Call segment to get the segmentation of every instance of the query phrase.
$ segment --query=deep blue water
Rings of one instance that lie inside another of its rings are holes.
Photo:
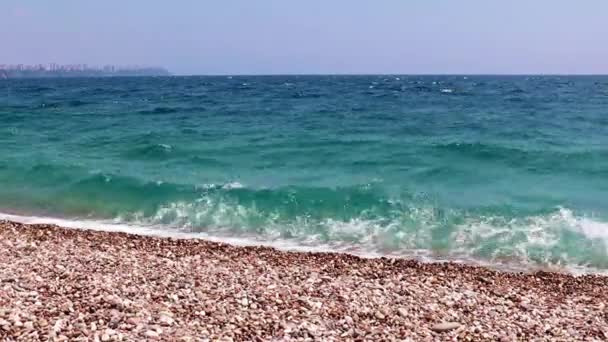
[[[522,76],[381,76],[346,76],[190,77],[0,80],[0,211],[33,215],[118,222],[135,227],[150,226],[163,230],[245,237],[262,241],[283,241],[303,245],[402,255],[424,255],[437,258],[468,259],[535,265],[589,266],[598,269],[608,269],[608,77]]]

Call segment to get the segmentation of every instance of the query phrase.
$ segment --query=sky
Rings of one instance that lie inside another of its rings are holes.
[[[83,1],[76,0],[0,0],[0,64],[72,63],[163,66],[175,74],[503,74],[608,74],[608,0],[502,0],[176,0],[172,1],[128,0]]]

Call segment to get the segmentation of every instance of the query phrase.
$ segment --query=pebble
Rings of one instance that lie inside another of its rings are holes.
[[[173,324],[174,322],[174,320],[170,317],[165,315],[161,315],[159,319],[159,321],[162,325],[169,326]]]
[[[432,330],[436,332],[445,332],[459,328],[461,326],[459,323],[455,322],[441,322],[443,323],[439,323],[432,326],[431,329]]]
[[[161,335],[155,331],[153,330],[149,330],[145,332],[145,336],[149,338],[157,338]]]
[[[241,299],[241,305],[244,306],[248,306],[249,304],[248,299],[245,297]]]
[[[600,325],[606,313],[608,278],[594,275],[580,276],[542,272],[535,274],[497,272],[486,268],[447,263],[420,263],[414,260],[361,258],[344,254],[283,252],[260,246],[238,247],[201,240],[169,239],[115,233],[64,229],[49,225],[24,225],[0,220],[0,239],[7,247],[0,250],[0,336],[8,335],[10,340],[87,340],[91,341],[134,340],[206,340],[210,341],[279,340],[397,340],[423,341],[437,339],[437,333],[455,331],[454,338],[465,340],[540,340],[547,339],[569,341],[602,339]],[[35,240],[37,248],[25,254],[16,247]]]

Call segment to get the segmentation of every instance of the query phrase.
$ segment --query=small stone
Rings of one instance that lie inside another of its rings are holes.
[[[170,317],[165,315],[161,315],[159,319],[159,321],[161,324],[162,325],[169,326],[173,324],[174,322],[174,320]]]
[[[59,333],[62,329],[63,323],[64,322],[60,319],[56,321],[53,327],[53,331],[56,333]]]
[[[101,338],[101,341],[105,342],[110,340],[110,336],[107,334],[103,334]]]
[[[347,315],[347,316],[344,317],[345,322],[349,325],[353,325],[354,321],[353,321],[352,317],[351,317]]]
[[[480,276],[476,278],[478,279],[476,280],[478,280],[483,283],[486,284],[490,284],[493,282],[490,279]]]
[[[385,315],[379,311],[376,311],[375,316],[377,319],[381,320],[385,318]]]
[[[158,314],[170,317],[173,317],[174,316],[173,312],[169,311],[162,311]]]
[[[470,290],[466,290],[462,293],[466,296],[469,297],[475,297],[477,296],[476,292]]]
[[[456,329],[460,327],[460,324],[456,322],[441,322],[443,323],[439,323],[432,326],[431,329],[432,330],[436,332],[445,332]]]
[[[29,330],[33,330],[34,329],[34,325],[33,322],[29,321],[25,323],[23,324],[25,325],[23,325],[25,329]]]
[[[249,304],[248,300],[245,296],[244,298],[242,298],[240,303],[241,303],[242,306],[248,306]]]
[[[408,315],[408,311],[404,308],[398,308],[397,310],[400,316],[405,317],[409,316]]]
[[[159,335],[156,331],[152,330],[149,330],[145,332],[145,336],[149,338],[158,338],[159,336]]]
[[[136,317],[129,317],[126,321],[127,323],[131,325],[136,326],[140,323],[140,319]]]

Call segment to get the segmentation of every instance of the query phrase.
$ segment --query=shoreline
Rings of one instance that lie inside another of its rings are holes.
[[[469,339],[473,340],[520,339],[557,340],[608,339],[608,277],[599,275],[575,275],[540,271],[532,273],[503,272],[485,267],[449,262],[429,263],[406,259],[366,258],[344,253],[318,252],[291,252],[263,246],[238,246],[200,239],[181,239],[68,228],[47,224],[25,224],[0,219],[0,337],[19,340],[133,340],[150,339],[169,340],[228,339],[236,340],[302,339],[327,340],[372,340],[396,338],[415,340]]]
[[[500,261],[490,261],[464,256],[460,258],[447,255],[443,256],[424,253],[383,253],[364,249],[357,246],[321,245],[309,245],[287,240],[267,240],[244,236],[227,236],[215,235],[201,232],[173,231],[166,230],[156,226],[134,225],[96,218],[79,218],[44,215],[37,213],[3,209],[0,213],[0,221],[8,221],[21,224],[48,225],[54,225],[69,229],[88,230],[104,232],[123,233],[146,237],[202,240],[215,243],[227,244],[239,247],[267,247],[284,252],[307,253],[330,253],[345,254],[362,258],[371,259],[380,258],[414,260],[423,263],[451,263],[486,268],[496,271],[502,272],[531,274],[537,272],[547,272],[578,276],[583,275],[593,275],[608,276],[608,271],[585,266],[559,265],[539,265],[521,262],[515,259],[504,259]]]

